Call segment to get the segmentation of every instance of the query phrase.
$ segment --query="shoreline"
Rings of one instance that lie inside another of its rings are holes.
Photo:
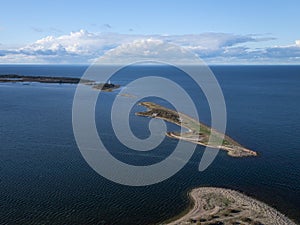
[[[238,223],[248,225],[258,224],[271,225],[295,225],[297,224],[278,211],[267,204],[243,194],[237,191],[229,189],[213,187],[199,187],[190,190],[187,194],[190,202],[189,207],[177,216],[158,224],[173,225],[177,225],[200,224],[204,225],[217,224],[224,225]]]
[[[58,84],[82,84],[91,86],[93,89],[101,91],[110,92],[121,87],[117,84],[113,84],[109,82],[107,83],[101,83],[91,80],[87,80],[79,78],[70,77],[66,77],[44,76],[29,76],[14,74],[7,74],[1,75],[0,73],[0,83],[37,83]]]
[[[181,133],[177,132],[167,132],[166,135],[167,137],[190,142],[200,145],[208,147],[222,150],[226,151],[229,156],[234,157],[254,157],[258,156],[258,153],[254,151],[244,147],[230,137],[225,134],[221,133],[214,129],[206,125],[183,113],[179,112],[173,110],[152,102],[140,102],[139,105],[144,106],[148,110],[141,112],[136,112],[135,115],[153,118],[161,119],[171,123],[175,124],[188,130],[189,131]]]

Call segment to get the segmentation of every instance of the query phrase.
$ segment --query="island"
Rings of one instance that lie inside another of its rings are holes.
[[[297,225],[294,222],[273,208],[264,203],[249,197],[237,191],[222,188],[208,187],[201,187],[194,189],[188,193],[189,197],[192,202],[190,209],[186,214],[179,218],[177,217],[163,223],[161,224],[174,225],[187,225],[191,224],[212,225],[230,225],[234,224],[253,225]]]
[[[242,146],[238,143],[228,136],[221,133],[216,130],[211,128],[204,124],[185,114],[173,110],[152,102],[140,102],[139,105],[146,107],[148,111],[142,112],[136,112],[135,114],[138,116],[142,116],[156,118],[164,120],[185,128],[189,131],[185,132],[167,132],[166,134],[168,137],[182,140],[213,148],[215,148],[227,151],[228,155],[234,157],[257,156],[257,152],[246,148]]]
[[[108,83],[100,83],[95,81],[77,78],[69,77],[64,77],[44,76],[28,76],[13,74],[6,74],[4,75],[0,75],[0,83],[29,83],[34,82],[43,83],[64,84],[77,84],[81,83],[82,84],[89,85],[94,89],[109,92],[120,87],[121,86],[117,84],[113,84],[109,81]]]

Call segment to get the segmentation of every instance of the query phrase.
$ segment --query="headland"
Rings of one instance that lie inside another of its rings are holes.
[[[231,138],[230,137],[215,130],[187,115],[162,106],[152,102],[142,102],[138,104],[145,107],[146,107],[148,111],[142,112],[137,112],[136,115],[161,119],[175,124],[185,128],[189,130],[183,133],[179,132],[167,132],[166,135],[171,138],[179,139],[191,142],[208,147],[215,148],[227,151],[228,155],[234,157],[257,156],[257,152],[246,148],[242,146]]]

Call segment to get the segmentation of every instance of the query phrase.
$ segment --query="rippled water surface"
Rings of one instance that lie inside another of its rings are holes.
[[[211,166],[203,172],[198,172],[198,164],[203,152],[203,147],[198,146],[191,160],[179,173],[161,183],[145,187],[131,187],[119,185],[105,179],[92,170],[83,159],[76,145],[72,129],[72,103],[76,85],[40,84],[0,84],[0,224],[44,224],[48,223],[63,224],[151,224],[163,221],[179,213],[188,206],[186,191],[197,186],[218,186],[236,189],[274,206],[283,213],[300,222],[300,113],[300,66],[216,66],[212,68],[224,93],[228,113],[227,133],[243,145],[259,152],[260,156],[256,158],[231,158],[221,151]],[[176,144],[176,140],[166,139],[158,149],[143,154],[130,151],[119,147],[108,123],[101,122],[101,116],[109,116],[107,106],[116,93],[104,93],[103,102],[97,104],[97,123],[108,128],[98,132],[104,142],[113,149],[112,154],[117,158],[136,164],[151,164],[161,160],[170,153]],[[28,75],[67,76],[80,77],[87,67],[82,66],[0,66],[0,74],[13,73]],[[142,137],[149,135],[147,129],[148,119],[132,115],[131,120],[132,130]],[[204,98],[200,116],[202,121],[209,122],[209,112]],[[140,67],[138,73],[159,74],[159,69]],[[203,97],[199,90],[190,86],[191,95]],[[171,75],[180,82],[180,74],[170,70]],[[119,80],[116,78],[115,82],[126,84],[126,76]],[[177,129],[177,126],[169,125],[169,129]]]

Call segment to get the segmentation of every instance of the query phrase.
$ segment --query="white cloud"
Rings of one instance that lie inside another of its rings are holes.
[[[103,57],[100,58],[100,63],[119,64],[128,64],[133,62],[142,61],[158,61],[171,63],[176,64],[192,64],[200,62],[199,57],[195,54],[187,49],[178,46],[173,44],[168,43],[165,41],[157,39],[150,38],[148,39],[137,40],[130,43],[123,44],[113,49],[106,52]]]
[[[115,54],[125,48],[131,48],[131,54],[135,54],[138,48],[140,53],[143,48],[143,57],[150,54],[162,54],[155,47],[155,43],[159,44],[160,42],[171,43],[181,46],[191,51],[209,63],[247,63],[255,63],[274,62],[279,61],[283,63],[300,63],[300,40],[296,40],[295,44],[287,46],[278,46],[258,49],[247,47],[247,43],[262,42],[275,39],[256,35],[238,35],[226,33],[208,33],[184,35],[142,35],[109,33],[92,33],[84,30],[80,30],[66,35],[56,36],[48,36],[33,43],[20,48],[10,49],[5,49],[4,46],[0,46],[0,63],[22,63],[26,62],[35,63],[88,63],[101,56],[110,50],[119,46],[114,53]],[[170,49],[169,56],[176,56],[174,49]]]

